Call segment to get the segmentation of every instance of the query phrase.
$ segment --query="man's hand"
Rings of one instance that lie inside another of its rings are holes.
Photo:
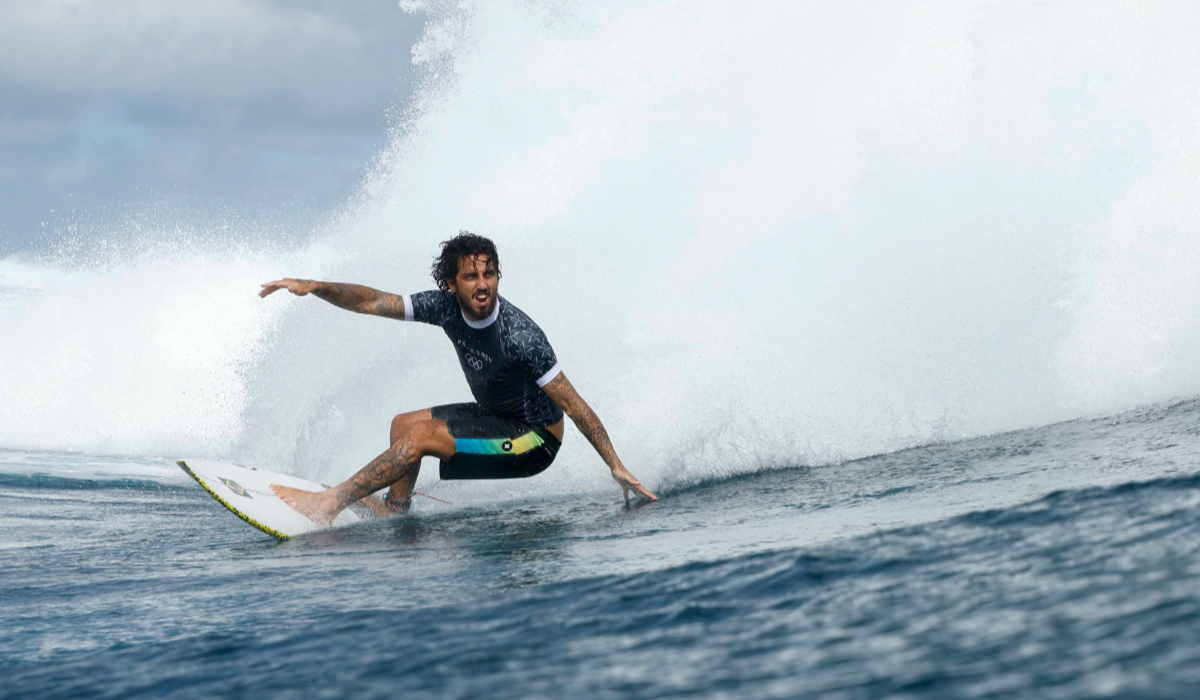
[[[657,497],[640,483],[624,466],[616,454],[606,430],[600,420],[571,384],[564,373],[560,373],[543,387],[543,391],[569,416],[608,466],[614,479],[622,489],[626,503],[630,502],[630,492],[632,491],[652,501],[656,501]]]
[[[259,293],[260,297],[265,297],[280,289],[285,289],[298,296],[304,296],[316,290],[319,283],[309,280],[303,280],[288,278],[283,279],[266,283],[261,285],[263,289]]]
[[[611,470],[614,479],[622,489],[625,501],[627,505],[630,503],[630,491],[633,491],[646,498],[652,501],[658,500],[656,496],[642,485],[639,480],[635,477],[621,464]]]

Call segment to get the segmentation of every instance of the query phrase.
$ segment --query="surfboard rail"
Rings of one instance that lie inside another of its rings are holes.
[[[183,460],[177,460],[177,464],[198,483],[211,496],[231,512],[244,521],[254,527],[281,540],[288,540],[290,536],[266,525],[249,516],[231,504],[214,490]]]
[[[204,459],[179,459],[176,464],[190,476],[216,501],[247,524],[277,539],[284,540],[307,533],[353,524],[369,518],[353,509],[347,509],[339,514],[332,525],[317,524],[291,507],[272,491],[271,486],[276,484],[309,491],[319,491],[326,488],[321,484],[290,475]]]

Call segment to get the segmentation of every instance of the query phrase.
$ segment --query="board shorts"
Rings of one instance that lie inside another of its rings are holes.
[[[432,417],[446,422],[456,445],[456,453],[448,460],[440,460],[440,479],[447,480],[503,479],[532,477],[550,467],[562,443],[545,428],[490,414],[477,403],[461,403],[432,407]]]

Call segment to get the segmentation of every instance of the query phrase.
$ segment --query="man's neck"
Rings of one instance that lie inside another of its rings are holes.
[[[485,316],[479,320],[474,319],[468,314],[466,309],[460,304],[460,311],[464,320],[468,326],[477,329],[485,328],[491,325],[497,319],[499,314],[500,299],[498,296],[494,299],[492,310]]]

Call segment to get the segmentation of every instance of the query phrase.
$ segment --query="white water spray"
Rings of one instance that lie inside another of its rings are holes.
[[[385,447],[389,417],[400,411],[470,398],[451,349],[439,330],[347,314],[314,299],[256,298],[257,283],[282,275],[331,277],[403,292],[429,288],[428,265],[438,243],[464,227],[496,239],[506,269],[501,292],[543,325],[574,383],[604,418],[626,463],[651,484],[782,464],[838,460],[924,441],[990,432],[1199,392],[1200,146],[1198,11],[1187,4],[1107,4],[1086,8],[1004,3],[912,3],[860,8],[836,2],[742,6],[719,2],[552,5],[527,3],[406,3],[432,17],[414,56],[428,68],[427,82],[357,205],[308,248],[290,254],[198,251],[137,256],[99,272],[69,272],[40,281],[41,293],[7,298],[0,323],[0,446],[138,453],[206,453],[332,480],[347,475]],[[608,475],[578,435],[572,435],[557,467],[521,489],[557,490],[598,487]],[[11,279],[33,273],[31,266],[7,261],[3,274]]]

